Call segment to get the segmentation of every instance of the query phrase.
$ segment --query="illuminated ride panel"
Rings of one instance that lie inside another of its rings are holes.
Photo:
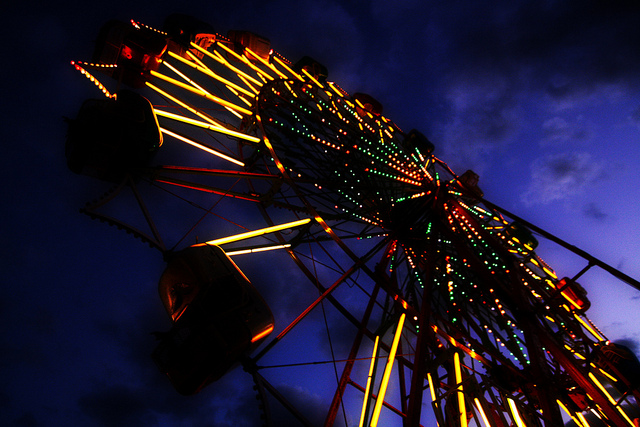
[[[534,251],[537,243],[529,224],[485,201],[475,173],[468,171],[458,176],[433,154],[434,145],[416,130],[405,133],[382,114],[382,105],[368,94],[349,94],[328,79],[328,69],[308,56],[294,64],[270,49],[267,39],[248,32],[233,31],[225,38],[198,21],[176,16],[167,20],[164,33],[137,23],[110,23],[101,33],[93,64],[73,62],[108,98],[89,102],[71,124],[67,144],[70,169],[111,182],[122,180],[137,193],[139,182],[236,201],[240,210],[255,206],[273,228],[190,246],[181,250],[168,249],[145,209],[150,234],[99,212],[105,201],[87,206],[86,213],[127,229],[164,253],[169,262],[158,289],[174,325],[154,354],[154,359],[182,394],[193,394],[241,361],[259,386],[305,424],[305,408],[298,408],[269,381],[267,365],[279,365],[280,379],[293,364],[290,352],[280,350],[295,330],[305,327],[310,312],[327,301],[337,312],[327,329],[352,331],[352,346],[339,356],[320,348],[315,354],[330,358],[336,371],[330,392],[322,385],[325,424],[360,419],[360,425],[403,421],[414,426],[429,419],[422,406],[430,406],[439,426],[561,425],[563,412],[581,426],[589,426],[588,417],[597,416],[611,425],[632,425],[638,391],[638,361],[611,343],[584,315],[590,304],[582,287],[575,281],[591,267],[602,263],[587,256],[588,267],[574,277],[561,279]],[[274,327],[272,312],[250,282],[225,254],[253,253],[276,248],[284,249],[315,288],[317,298],[286,324]],[[149,166],[162,141],[202,150],[203,157],[216,159],[216,168],[178,165]],[[117,90],[113,96],[92,74],[94,68],[145,94]],[[615,276],[637,287],[637,283],[619,273]],[[144,102],[154,98],[152,111]],[[278,335],[266,340],[273,329]]]

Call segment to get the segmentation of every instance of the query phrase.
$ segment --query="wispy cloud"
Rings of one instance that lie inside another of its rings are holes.
[[[535,160],[531,167],[531,184],[521,198],[524,203],[529,206],[536,204],[544,204],[567,199],[584,191],[589,185],[602,175],[603,165],[593,160],[590,154],[582,152],[568,152],[548,156]]]
[[[580,142],[586,140],[590,134],[585,123],[575,120],[570,123],[564,118],[557,116],[551,118],[544,121],[542,125],[543,133],[543,138],[541,141],[541,145],[545,146],[558,145],[563,145],[569,142]]]
[[[583,213],[586,217],[600,221],[605,219],[609,216],[599,208],[595,203],[592,202],[583,207]]]

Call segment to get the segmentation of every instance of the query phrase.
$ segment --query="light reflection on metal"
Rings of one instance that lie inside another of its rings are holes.
[[[370,425],[370,427],[376,427],[378,422],[383,403],[394,362],[399,341],[402,334],[402,331],[406,314],[402,313],[396,330],[391,348],[389,353],[387,362],[378,393]]]
[[[363,427],[364,422],[370,393],[372,378],[376,363],[377,359],[376,358],[379,340],[379,336],[376,336],[374,344],[370,366],[369,372],[366,385],[363,401],[363,403],[359,425],[359,427]]]
[[[286,229],[299,227],[310,222],[310,218],[277,225],[256,230],[226,237],[205,242],[205,243],[193,245],[194,246],[214,245],[219,246],[224,244],[259,236]]]

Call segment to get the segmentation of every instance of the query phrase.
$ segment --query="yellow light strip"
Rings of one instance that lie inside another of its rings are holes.
[[[194,87],[162,74],[152,70],[150,72],[152,76],[158,78],[176,86],[182,88],[207,99],[223,106],[228,107],[246,115],[251,116],[252,112],[249,110],[237,105],[204,91],[197,89]]]
[[[441,330],[435,325],[431,325],[431,326],[435,333],[446,339],[454,346],[463,351],[471,357],[486,365],[490,362],[482,356],[471,349],[462,344],[458,342],[452,337],[445,332]]]
[[[514,421],[518,427],[526,427],[526,426],[521,417],[518,411],[517,407],[515,403],[511,398],[507,398],[512,415],[512,417]]]
[[[563,346],[575,356],[581,359],[582,360],[586,360],[586,358],[584,356],[577,352],[573,349],[567,344],[566,344]]]
[[[209,92],[199,85],[192,79],[187,76],[175,67],[166,61],[161,62],[171,70],[179,76],[184,80],[195,88],[203,92],[208,93],[210,93]],[[182,60],[186,61],[185,59],[181,57],[176,55],[176,56]],[[175,55],[173,52],[169,51],[169,54],[173,54]]]
[[[630,426],[634,427],[636,424],[635,425],[631,419],[630,419],[621,406],[616,406],[616,408],[629,424]]]
[[[577,417],[579,418],[582,423],[583,427],[590,427],[590,425],[582,413],[577,413]]]
[[[260,76],[265,77],[269,80],[274,80],[274,77],[265,71],[261,69],[252,63],[246,56],[237,54],[236,52],[228,47],[224,43],[217,42],[216,44],[227,52],[231,54],[237,58],[237,59],[245,64],[255,71]]]
[[[186,52],[189,57],[190,57],[193,62],[199,65],[204,68],[209,68],[190,50],[189,50],[187,51]]]
[[[588,322],[581,318],[578,314],[574,314],[577,320],[599,341],[606,341],[606,338],[601,335],[593,328],[591,326]]]
[[[562,408],[565,412],[566,414],[570,416],[573,421],[575,422],[578,427],[584,427],[580,421],[574,417],[574,416],[562,402],[558,399],[557,402],[561,409]]]
[[[240,95],[235,89],[229,86],[225,86],[235,95],[239,97],[238,98],[250,107],[252,106],[252,103],[248,101],[245,97]],[[239,115],[240,114],[234,112],[235,114],[241,118],[243,117]]]
[[[254,87],[253,86],[250,81],[240,74],[236,75],[253,91],[257,94],[259,93],[259,90]]]
[[[402,332],[403,327],[406,314],[402,313],[400,317],[388,358],[387,362],[378,393],[370,425],[370,427],[376,427],[384,401],[384,399],[390,376],[392,370],[397,349]]]
[[[457,350],[454,354],[455,377],[457,385],[457,390],[458,406],[460,418],[460,423],[461,427],[467,427],[468,425],[466,409],[465,400],[463,389],[462,380],[462,375],[460,363],[460,356]]]
[[[300,220],[291,222],[265,228],[243,233],[222,238],[209,241],[202,244],[197,244],[192,246],[216,245],[216,246],[238,241],[271,233],[282,230],[301,226],[310,222],[310,218]]]
[[[235,111],[227,107],[223,107],[227,110],[232,114],[236,116],[237,117],[242,120],[244,117],[242,115]],[[247,103],[245,99],[242,97],[237,97],[241,100],[246,102],[244,103]],[[249,106],[251,106],[250,103]]]
[[[599,368],[597,368],[600,373],[607,377],[612,381],[614,382],[618,382],[618,379],[614,377],[610,374],[601,368],[597,367]],[[595,366],[592,362],[591,366],[592,366],[596,367]]]
[[[218,41],[217,40],[216,44],[219,48],[220,47],[233,56],[239,61],[246,63],[249,60],[243,56],[237,53],[232,49],[231,49],[224,44]]]
[[[568,301],[577,309],[581,309],[580,305],[575,301],[568,295],[563,291],[562,293],[561,291],[561,295]]]
[[[195,48],[199,51],[213,59],[219,62],[234,72],[240,77],[242,75],[253,84],[260,87],[262,86],[262,83],[230,64],[226,59],[216,52],[217,55],[214,54],[192,42],[191,41],[191,46]]]
[[[230,130],[225,128],[218,125],[213,125],[183,116],[165,111],[161,110],[154,110],[155,114],[159,116],[179,121],[199,127],[213,131],[229,135],[230,136],[237,137],[244,140],[256,143],[261,141],[261,139],[257,137]]]
[[[255,94],[224,78],[220,76],[214,72],[208,67],[199,65],[184,58],[170,51],[169,50],[169,55],[179,60],[184,64],[193,68],[200,72],[221,82],[226,85],[231,87],[240,92],[252,98],[255,98]],[[167,64],[165,60],[165,65]]]
[[[160,131],[165,134],[173,137],[190,145],[221,158],[240,166],[244,166],[244,163],[214,149],[182,136],[166,129],[160,127]]]
[[[550,276],[555,279],[557,279],[557,276],[553,270],[551,270],[545,266],[542,267],[542,268],[544,272],[545,272]]]
[[[285,79],[289,79],[289,76],[286,75],[280,71],[272,64],[254,52],[248,47],[245,47],[245,51],[249,53],[263,64],[280,76],[281,78]]]
[[[616,402],[614,398],[609,394],[605,388],[597,378],[592,374],[594,373],[589,372],[588,375],[589,377],[596,386],[600,389],[610,402],[611,404],[616,405]]]
[[[247,249],[235,251],[225,252],[228,256],[240,255],[245,254],[261,252],[287,248],[291,247],[291,244],[284,244],[282,245],[277,245],[265,247]]]
[[[301,81],[305,81],[303,80],[305,79],[292,69],[278,57],[274,55],[272,58],[295,77]]]
[[[292,88],[287,81],[284,81],[285,86],[286,86],[292,95],[296,98],[298,97],[298,96],[294,90]],[[321,112],[322,109],[319,103],[316,103],[316,105]]]
[[[484,411],[480,401],[477,397],[474,400],[475,405],[479,412],[483,421],[485,427],[491,427],[491,424],[490,424]]]
[[[359,424],[359,427],[363,427],[363,424],[365,419],[367,404],[369,397],[372,379],[374,368],[375,368],[377,351],[379,340],[379,336],[376,336],[374,344],[368,377],[367,381],[363,400],[363,404],[361,412],[361,416]]]
[[[435,390],[432,378],[431,373],[427,373],[427,377],[429,385],[430,393],[433,405],[436,409],[438,407],[438,403],[436,401],[436,397]],[[436,420],[436,426],[440,427],[439,426],[439,424]]]
[[[435,390],[433,382],[431,375],[431,373],[427,373],[428,380],[429,384],[430,391],[432,402],[436,403],[436,397]]]
[[[332,90],[341,97],[344,97],[343,93],[338,89],[334,86],[334,82],[327,82],[327,83]]]
[[[286,169],[282,163],[277,157],[278,156],[274,156],[273,159],[280,173],[286,176]],[[266,135],[265,135],[263,140],[265,145],[272,154],[272,156],[274,151],[272,145]],[[257,116],[258,121],[261,122],[261,120],[260,116]]]
[[[193,107],[184,102],[149,82],[146,82],[146,85],[170,100],[197,116],[212,124],[214,126],[219,128],[226,129],[223,125],[211,117],[199,111]]]
[[[303,68],[302,70],[303,74],[304,74],[317,85],[321,88],[324,88],[324,86],[316,79],[305,69]]]

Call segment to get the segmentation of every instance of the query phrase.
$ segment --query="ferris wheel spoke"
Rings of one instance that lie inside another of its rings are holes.
[[[264,83],[257,80],[253,77],[236,67],[232,65],[221,55],[216,51],[210,51],[203,48],[192,42],[191,45],[195,49],[202,54],[221,64],[237,75],[240,80],[244,82],[247,86],[251,90],[257,94],[258,92],[256,88],[260,88]]]
[[[217,46],[225,50],[227,54],[233,56],[239,61],[243,63],[251,69],[262,79],[266,81],[271,81],[276,78],[268,72],[254,64],[256,63],[251,61],[243,54],[239,54],[225,45],[225,44],[218,41]]]
[[[192,55],[192,61],[190,61],[185,58],[170,51],[167,53],[173,58],[185,65],[198,71],[206,76],[211,78],[225,86],[234,94],[238,92],[242,94],[251,100],[255,99],[256,95],[253,91],[247,89],[216,73],[203,63],[200,61],[196,62],[197,58]],[[165,61],[162,63],[174,70],[174,68],[170,66],[170,64]],[[198,85],[197,88],[201,88]]]
[[[225,188],[218,188],[206,185],[169,177],[155,176],[154,181],[161,183],[168,184],[184,188],[220,195],[226,197],[238,199],[255,202],[261,202],[261,197],[255,195],[233,191]]]
[[[243,107],[227,101],[217,96],[213,95],[208,92],[188,84],[183,83],[166,75],[153,71],[151,73],[153,77],[155,77],[198,96],[227,108],[229,108],[241,114],[248,115],[252,115],[251,111]],[[147,85],[157,90],[156,87],[149,83]]]
[[[243,162],[219,151],[202,143],[186,137],[178,133],[164,128],[160,128],[160,130],[163,134],[168,135],[172,137],[177,140],[181,141],[201,150],[228,161],[242,167],[244,164]]]
[[[356,320],[351,313],[344,309],[331,294],[337,287],[345,282],[350,276],[361,268],[365,260],[359,260],[347,270],[335,281],[327,288],[323,287],[316,276],[303,264],[299,265],[304,266],[303,270],[312,280],[318,290],[322,292],[320,296],[312,303],[292,322],[286,327],[252,359],[256,361],[262,357],[286,335],[290,331],[299,323],[318,305],[325,299],[330,301],[344,314],[348,313],[347,317],[357,326],[362,327],[360,321]],[[372,251],[372,256],[377,251]]]
[[[228,128],[217,122],[213,123],[204,122],[186,117],[186,116],[175,114],[168,111],[160,110],[155,110],[156,115],[166,118],[170,120],[182,122],[199,128],[234,137],[250,142],[255,143],[260,141],[260,138],[252,135],[248,135],[238,131]]]

